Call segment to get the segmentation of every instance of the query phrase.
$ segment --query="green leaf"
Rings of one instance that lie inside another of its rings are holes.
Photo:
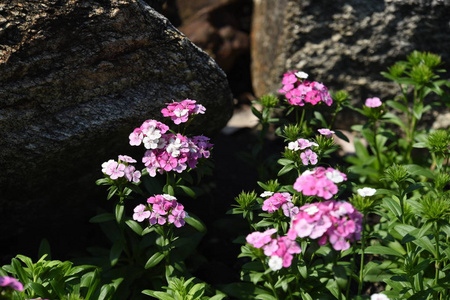
[[[181,188],[186,195],[190,197],[195,199],[196,197],[196,193],[190,188],[186,186],[182,185],[178,185],[177,187]]]
[[[119,242],[115,242],[112,247],[110,253],[110,264],[111,266],[115,266],[120,258],[121,254],[123,251],[123,245],[121,241],[117,241]]]
[[[348,143],[350,143],[350,141],[346,135],[340,131],[336,130],[335,131],[335,135],[341,139],[347,142]]]
[[[273,296],[268,294],[260,294],[256,296],[255,299],[266,300],[276,300],[278,299]]]
[[[188,213],[188,215],[185,219],[185,222],[200,232],[206,232],[206,227],[203,223],[197,216],[192,213]]]
[[[52,299],[55,297],[53,296],[52,296],[42,284],[35,282],[31,282],[30,285],[31,289],[33,290],[35,294],[41,298],[46,299]]]
[[[93,217],[88,221],[91,223],[101,223],[111,221],[115,219],[115,218],[114,214],[110,213],[104,213]]]
[[[156,252],[149,258],[145,265],[145,269],[148,269],[153,267],[160,263],[164,258],[165,256],[165,254],[161,252]]]
[[[409,111],[407,107],[399,102],[396,102],[391,100],[387,100],[385,103],[389,106],[402,112],[407,114]]]
[[[290,165],[286,165],[278,172],[278,176],[279,176],[283,175],[287,173],[296,167],[295,166],[294,164],[288,164]]]
[[[430,179],[434,179],[435,177],[435,176],[431,170],[415,164],[411,164],[407,165],[404,165],[404,166],[407,170],[407,171],[413,175],[419,176],[423,176]]]
[[[124,205],[122,203],[118,203],[117,205],[116,203],[115,212],[115,216],[118,223],[121,223],[123,217],[124,211]]]
[[[86,292],[85,300],[90,300],[92,295],[93,295],[97,288],[100,283],[100,274],[98,269],[97,269],[92,272],[86,273],[88,274],[83,275],[80,281],[80,286],[83,287],[87,287],[88,289],[87,294]]]
[[[130,220],[126,220],[125,222],[136,234],[141,235],[143,230],[140,224],[137,222],[133,220],[129,219]]]
[[[143,294],[148,295],[161,300],[174,300],[175,298],[165,292],[155,291],[149,290],[146,290],[142,291]]]
[[[13,258],[11,262],[11,264],[18,279],[23,285],[26,285],[31,282],[27,273],[24,269],[22,265],[17,258]],[[31,278],[31,274],[29,274],[30,276]]]
[[[396,217],[400,217],[402,215],[402,211],[399,203],[392,198],[389,198],[387,197],[382,199],[383,203]],[[393,197],[395,197],[394,195]]]
[[[374,246],[370,246],[365,249],[365,253],[370,254],[389,255],[397,256],[398,257],[402,258],[405,256],[401,253],[400,253],[393,249],[385,246],[379,245],[372,245]]]

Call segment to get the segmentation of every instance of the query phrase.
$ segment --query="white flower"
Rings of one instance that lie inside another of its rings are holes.
[[[273,195],[275,193],[268,191],[263,192],[260,196],[261,197],[269,197]]]
[[[298,72],[296,72],[295,75],[299,78],[303,79],[307,79],[309,75],[307,73],[300,71]]]
[[[295,151],[298,151],[300,148],[298,143],[296,142],[290,142],[288,145],[288,149]]]
[[[375,194],[376,190],[376,189],[371,188],[367,187],[363,187],[365,188],[359,189],[358,188],[357,192],[360,196],[364,197],[369,196],[373,196]]]
[[[389,299],[386,295],[379,293],[381,294],[372,294],[370,300],[389,300]]]
[[[332,172],[328,172],[325,174],[327,178],[333,182],[334,183],[339,183],[344,181],[344,178],[341,173],[337,170],[333,170]]]
[[[280,270],[282,267],[283,262],[282,258],[279,257],[274,255],[270,257],[268,264],[271,270],[274,271]]]

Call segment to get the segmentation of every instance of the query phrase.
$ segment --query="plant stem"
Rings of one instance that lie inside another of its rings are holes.
[[[363,285],[363,281],[364,261],[364,254],[366,237],[365,232],[366,216],[364,215],[362,222],[361,241],[361,246],[360,269],[359,273],[358,292],[357,296],[361,295]]]

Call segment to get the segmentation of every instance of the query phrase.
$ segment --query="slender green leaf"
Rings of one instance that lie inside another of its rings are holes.
[[[185,218],[185,222],[200,232],[206,232],[206,227],[203,223],[197,216],[192,213],[189,213],[187,217]]]
[[[126,220],[125,222],[129,228],[131,228],[136,234],[141,235],[143,230],[140,224],[137,222],[133,220],[129,219],[130,220]]]
[[[164,258],[165,256],[165,254],[161,252],[156,252],[149,258],[145,265],[145,269],[148,269],[153,267],[160,263]]]
[[[53,299],[54,297],[53,295],[48,292],[48,288],[44,287],[42,284],[35,282],[31,282],[30,285],[31,289],[34,291],[37,296],[43,299]]]
[[[391,248],[385,246],[379,245],[372,245],[374,246],[370,246],[365,249],[365,253],[370,254],[387,255],[391,255],[396,256],[402,258],[404,257],[404,255]]]

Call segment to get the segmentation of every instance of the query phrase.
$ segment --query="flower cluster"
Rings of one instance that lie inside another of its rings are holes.
[[[287,236],[291,239],[309,237],[313,239],[319,239],[319,245],[325,245],[328,240],[336,251],[349,249],[350,245],[349,241],[360,239],[360,233],[362,229],[362,214],[355,209],[350,203],[331,200],[329,201],[307,204],[301,207],[299,212],[293,220]]]
[[[168,133],[162,135],[159,139],[157,148],[146,151],[142,160],[148,171],[150,176],[155,177],[157,171],[161,174],[165,171],[175,171],[180,173],[187,169],[188,165],[192,169],[196,167],[198,160],[203,157],[207,159],[210,155],[209,149],[214,145],[209,143],[209,138],[202,136],[196,136],[192,138],[187,137],[180,134]]]
[[[298,207],[294,206],[292,202],[292,197],[288,192],[280,193],[275,193],[267,191],[259,195],[262,197],[269,197],[263,203],[262,210],[271,213],[273,213],[279,209],[282,208],[284,215],[291,218],[298,212]]]
[[[313,82],[302,80],[307,78],[309,76],[303,72],[292,71],[284,74],[282,82],[283,86],[279,91],[279,92],[284,94],[286,98],[291,105],[304,106],[306,102],[314,105],[319,104],[317,103],[322,102],[330,107],[333,101],[329,92],[326,86],[321,83],[313,81]]]
[[[157,172],[162,173],[165,171],[175,171],[180,173],[188,168],[186,167],[195,168],[198,160],[203,157],[207,159],[210,155],[209,151],[213,145],[209,142],[209,138],[202,136],[197,136],[190,138],[177,133],[170,132],[168,126],[156,120],[147,120],[141,126],[137,128],[129,135],[130,145],[135,146],[143,145],[147,149],[142,160],[150,176],[155,177]],[[164,116],[170,116],[176,125],[187,121],[189,116],[193,114],[204,113],[205,109],[203,105],[195,104],[196,101],[187,99],[183,101],[171,103],[161,111]]]
[[[0,277],[0,287],[7,287],[17,291],[23,291],[24,289],[23,284],[13,277],[6,276],[4,277]]]
[[[134,208],[133,219],[139,222],[142,222],[148,218],[150,225],[154,225],[156,224],[163,225],[167,223],[174,224],[178,228],[184,226],[185,223],[186,213],[182,204],[178,203],[176,198],[172,196],[167,194],[157,195],[153,197],[148,198],[147,202],[148,204],[148,208],[146,205],[140,204]]]
[[[288,149],[295,151],[304,150],[300,155],[301,160],[304,165],[309,165],[309,164],[313,165],[317,164],[318,160],[317,154],[312,150],[308,148],[314,147],[318,147],[318,144],[310,141],[306,139],[300,138],[294,142],[290,142],[288,145]]]
[[[162,113],[164,117],[170,117],[173,122],[178,125],[181,123],[187,122],[190,115],[197,114],[204,114],[206,110],[204,106],[200,104],[196,104],[195,100],[186,99],[180,102],[167,103],[167,108],[162,109]]]
[[[285,236],[272,238],[272,235],[276,233],[276,229],[270,229],[263,232],[259,232],[257,231],[250,234],[246,237],[246,241],[251,245],[256,248],[262,248],[266,256],[270,257],[269,262],[269,267],[275,271],[280,269],[283,267],[288,267],[292,264],[293,254],[297,254],[302,251],[299,245],[293,240]]]
[[[111,179],[116,180],[122,177],[126,178],[130,182],[140,182],[141,172],[136,169],[131,163],[136,163],[136,160],[126,155],[119,155],[118,160],[119,161],[111,160],[102,164],[102,172],[110,177]]]
[[[336,184],[347,180],[347,178],[345,174],[335,169],[331,168],[318,167],[312,170],[307,170],[300,175],[297,179],[293,186],[295,190],[301,192],[307,196],[317,196],[325,199],[329,199],[335,195],[338,191],[338,188]]]

